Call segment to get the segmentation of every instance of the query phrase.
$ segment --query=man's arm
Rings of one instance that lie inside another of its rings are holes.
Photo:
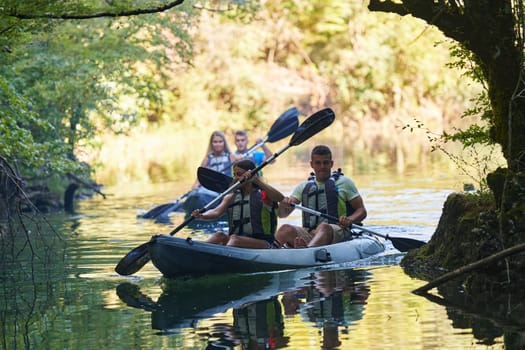
[[[303,182],[295,187],[289,197],[284,197],[282,201],[279,204],[279,217],[282,218],[287,217],[295,208],[290,204],[298,204],[302,201],[300,199],[305,186],[306,186],[306,182]]]
[[[350,203],[354,211],[352,214],[346,217],[350,222],[349,225],[353,223],[360,223],[366,218],[367,214],[366,208],[365,208],[363,200],[361,196],[358,196],[351,200]]]
[[[345,227],[350,226],[354,223],[360,223],[366,218],[367,214],[363,199],[359,193],[357,188],[354,182],[349,178],[344,175],[341,179],[341,185],[344,189],[345,195],[345,200],[348,200],[354,211],[351,215],[347,216],[341,216],[339,222],[341,224]]]
[[[282,218],[289,216],[290,214],[294,209],[295,208],[289,204],[296,204],[301,203],[296,198],[292,197],[284,197],[279,203],[279,211],[278,215],[281,219]]]

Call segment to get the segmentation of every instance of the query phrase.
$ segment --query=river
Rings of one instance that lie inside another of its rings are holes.
[[[280,273],[207,277],[181,281],[165,280],[150,262],[133,276],[120,276],[114,272],[115,265],[126,253],[156,233],[167,233],[182,220],[181,214],[173,215],[169,224],[136,219],[138,211],[173,199],[187,190],[191,181],[154,185],[128,185],[103,189],[107,199],[97,196],[77,202],[77,215],[59,214],[47,215],[45,219],[29,218],[24,220],[31,231],[29,236],[18,234],[16,248],[3,249],[0,297],[2,326],[0,342],[3,349],[268,349],[505,349],[503,330],[490,322],[431,301],[410,292],[427,282],[408,277],[398,265],[403,255],[387,241],[385,253],[356,263],[322,270],[308,269]],[[369,212],[366,226],[382,234],[428,241],[437,225],[445,198],[452,192],[462,190],[464,178],[439,173],[424,176],[381,174],[353,177],[360,189]],[[184,228],[176,236],[203,239],[210,233],[204,228]],[[284,178],[273,184],[285,193],[289,192],[296,180]],[[295,213],[285,221],[298,223],[300,213]]]

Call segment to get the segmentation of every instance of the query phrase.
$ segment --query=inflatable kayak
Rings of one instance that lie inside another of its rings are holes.
[[[152,237],[148,245],[148,251],[152,262],[163,275],[170,278],[192,275],[221,274],[228,273],[246,273],[276,271],[345,263],[367,258],[382,252],[385,248],[382,242],[374,236],[362,233],[354,236],[351,240],[335,244],[318,247],[290,249],[286,248],[276,249],[253,249],[232,247],[212,244],[194,240],[190,238],[184,239],[166,235],[157,235]]]

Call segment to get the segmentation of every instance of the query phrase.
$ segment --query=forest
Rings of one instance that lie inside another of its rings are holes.
[[[368,171],[382,167],[396,167],[400,172],[443,156],[431,149],[440,146],[439,134],[480,121],[479,107],[474,100],[482,93],[482,85],[469,77],[457,47],[434,27],[414,18],[405,20],[391,14],[370,12],[362,3],[339,1],[268,1],[262,5],[250,3],[236,4],[225,2],[183,3],[163,12],[146,13],[162,3],[143,2],[142,6],[103,7],[69,8],[49,2],[48,7],[24,8],[14,1],[11,17],[4,9],[1,80],[4,99],[1,154],[21,172],[22,176],[35,184],[44,181],[54,189],[63,190],[63,176],[69,172],[82,176],[96,176],[97,180],[108,185],[121,181],[166,181],[194,170],[206,149],[185,150],[182,146],[206,138],[215,128],[230,134],[238,128],[257,133],[291,105],[297,106],[304,117],[323,107],[334,108],[339,123],[333,137],[348,144],[356,171]],[[132,11],[145,13],[133,16],[102,16],[107,13]]]

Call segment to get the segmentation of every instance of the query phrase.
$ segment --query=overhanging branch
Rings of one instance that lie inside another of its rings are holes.
[[[6,16],[14,17],[20,19],[60,19],[65,20],[84,19],[88,19],[104,17],[124,17],[163,12],[173,8],[183,3],[185,0],[175,0],[164,5],[150,8],[129,10],[130,11],[104,12],[85,14],[59,14],[59,15],[50,13],[36,14],[12,13],[5,13]]]
[[[454,0],[446,1],[424,0],[402,0],[401,2],[392,0],[370,0],[368,10],[379,12],[386,12],[398,14],[402,16],[411,15],[425,21],[430,25],[434,25],[448,37],[459,42],[465,42],[466,38],[465,33],[469,30],[471,25],[462,12],[465,10]]]
[[[369,4],[368,9],[372,11],[383,12],[395,13],[404,16],[411,13],[406,9],[404,5],[399,3],[395,3],[389,0],[370,0]]]

